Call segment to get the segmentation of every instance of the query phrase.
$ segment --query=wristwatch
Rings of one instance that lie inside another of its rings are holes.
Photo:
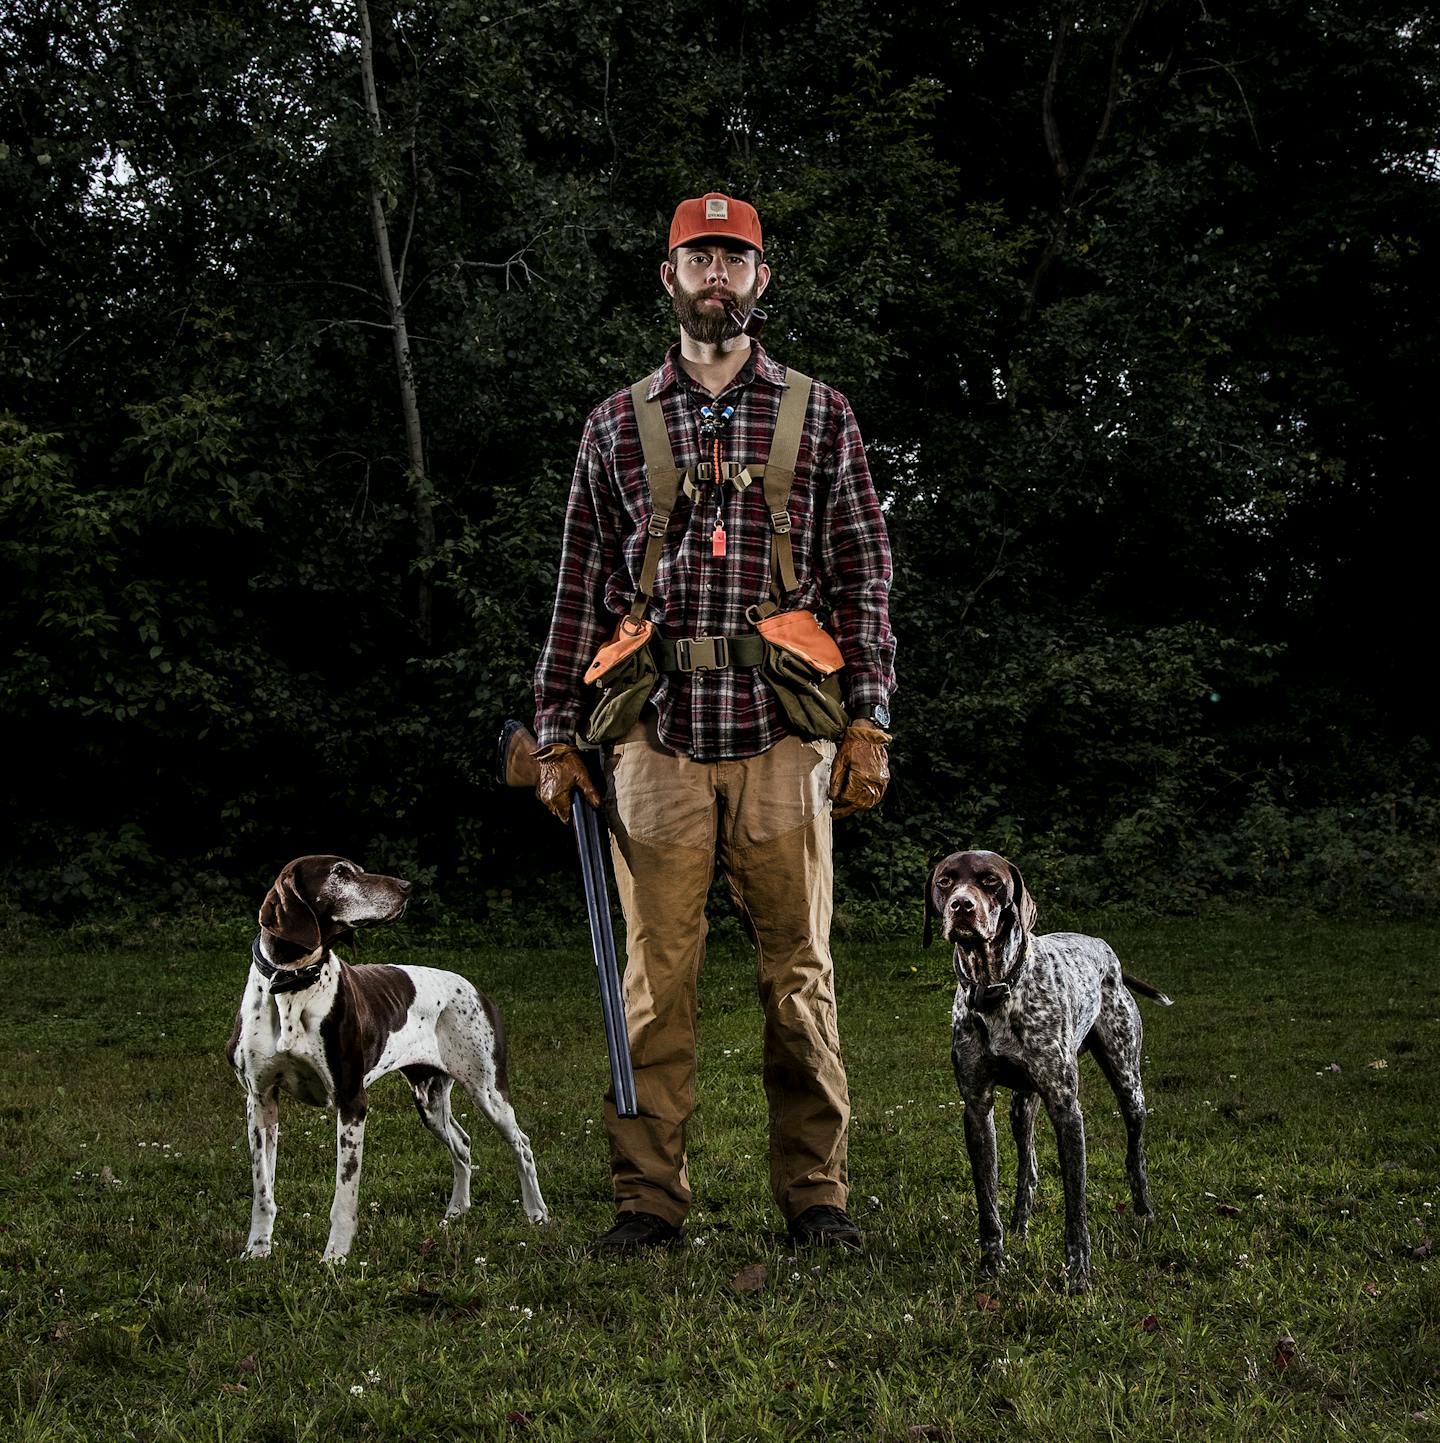
[[[886,703],[861,705],[851,709],[851,721],[867,720],[871,721],[882,730],[888,730],[891,723],[890,713]]]

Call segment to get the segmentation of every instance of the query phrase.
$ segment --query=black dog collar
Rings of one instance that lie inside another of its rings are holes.
[[[990,1012],[1009,1001],[1011,990],[1009,983],[990,984],[983,987],[977,982],[971,982],[966,999],[966,1005],[971,1011]]]
[[[324,966],[324,955],[317,961],[301,968],[278,967],[265,957],[261,947],[262,933],[258,933],[252,944],[252,960],[263,977],[269,981],[271,994],[304,990],[318,982]]]

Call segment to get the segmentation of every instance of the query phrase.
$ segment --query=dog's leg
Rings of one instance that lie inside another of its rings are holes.
[[[351,1247],[356,1230],[358,1214],[358,1198],[367,1106],[363,1096],[358,1103],[339,1106],[337,1128],[336,1188],[331,1211],[331,1228],[322,1261],[332,1263],[343,1262]]]
[[[1025,1235],[1032,1209],[1038,1178],[1038,1170],[1034,1144],[1035,1119],[1040,1100],[1037,1092],[1018,1089],[1012,1093],[1010,1108],[1010,1121],[1017,1154],[1017,1178],[1014,1210],[1011,1222],[1011,1232],[1019,1238]]]
[[[1082,1292],[1089,1286],[1090,1250],[1086,1198],[1086,1149],[1083,1116],[1079,1105],[1077,1069],[1072,1065],[1069,1072],[1045,1098],[1047,1110],[1054,1126],[1064,1189],[1067,1289],[1071,1294]]]
[[[485,1020],[480,1037],[445,1014],[440,1018],[436,1034],[442,1062],[512,1149],[517,1164],[523,1210],[532,1222],[543,1223],[549,1219],[548,1209],[541,1194],[529,1139],[519,1126],[511,1104],[499,1080],[505,1075],[504,1045],[498,1023]]]
[[[1137,1007],[1129,1003],[1134,1017],[1126,1017],[1122,1011],[1112,1027],[1103,1027],[1104,1018],[1097,1022],[1090,1035],[1091,1051],[1115,1094],[1127,1130],[1127,1173],[1135,1217],[1146,1218],[1153,1217],[1144,1147],[1144,1135],[1147,1113],[1140,1073],[1142,1026]]]
[[[249,1237],[241,1258],[262,1259],[270,1256],[272,1233],[277,1210],[275,1199],[275,1173],[278,1142],[278,1095],[273,1089],[266,1098],[247,1091],[247,1132],[251,1159],[252,1181],[252,1211]]]
[[[1003,1267],[1003,1236],[998,1203],[998,1163],[995,1134],[993,1088],[988,1088],[965,1098],[964,1117],[965,1135],[976,1197],[983,1272],[992,1273]]]
[[[462,1215],[470,1206],[471,1154],[469,1136],[452,1114],[451,1095],[454,1080],[447,1075],[430,1069],[406,1068],[404,1072],[410,1083],[417,1110],[423,1123],[449,1149],[453,1167],[452,1193],[445,1214],[445,1220],[450,1221]]]
[[[521,1190],[521,1205],[531,1222],[542,1223],[548,1220],[548,1209],[541,1194],[529,1138],[520,1128],[511,1104],[496,1087],[467,1085],[467,1092],[511,1148],[516,1161]]]

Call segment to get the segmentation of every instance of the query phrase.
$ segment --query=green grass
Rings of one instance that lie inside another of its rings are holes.
[[[241,1095],[221,1055],[246,968],[245,951],[32,953],[1,962],[0,1095],[0,1437],[28,1440],[675,1439],[1418,1439],[1440,1437],[1440,1261],[1414,1255],[1440,1227],[1436,1111],[1440,1017],[1435,928],[1236,920],[1093,923],[1137,970],[1177,998],[1169,1011],[1146,1003],[1151,1176],[1159,1218],[1143,1229],[1124,1212],[1123,1129],[1093,1063],[1084,1064],[1095,1282],[1088,1296],[1064,1297],[1054,1142],[1041,1126],[1041,1196],[1031,1234],[995,1284],[976,1279],[974,1206],[948,1052],[949,958],[906,942],[839,948],[841,1025],[851,1077],[853,1209],[870,1236],[864,1256],[791,1256],[767,1196],[758,1027],[748,956],[728,941],[713,952],[702,983],[700,1107],[692,1131],[692,1245],[664,1258],[597,1262],[585,1249],[610,1218],[600,1096],[606,1073],[589,955],[577,950],[408,952],[403,930],[376,936],[364,956],[457,967],[502,1001],[511,1027],[513,1091],[556,1222],[539,1230],[524,1222],[508,1154],[477,1117],[475,1207],[458,1225],[440,1228],[450,1166],[393,1078],[373,1089],[357,1247],[343,1270],[322,1267],[335,1145],[330,1114],[283,1105],[275,1259],[239,1263],[249,1209]],[[769,1269],[762,1292],[738,1293],[730,1280],[756,1261]],[[1013,1155],[1002,1125],[1002,1187],[1013,1185]]]

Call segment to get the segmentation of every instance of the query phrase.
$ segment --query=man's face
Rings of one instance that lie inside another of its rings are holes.
[[[671,258],[662,265],[661,277],[683,329],[698,342],[715,346],[738,334],[722,302],[727,299],[743,310],[752,309],[768,283],[770,271],[754,250],[722,241],[708,243],[702,240],[691,246],[678,247]]]

